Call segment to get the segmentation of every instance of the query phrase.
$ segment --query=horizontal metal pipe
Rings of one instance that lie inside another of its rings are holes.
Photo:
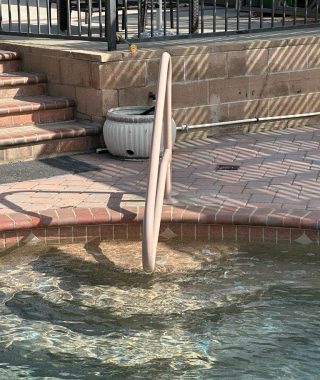
[[[316,116],[320,116],[320,112],[314,112],[310,113],[307,113],[287,115],[276,116],[264,117],[258,117],[247,119],[236,120],[220,122],[204,124],[192,125],[183,125],[179,127],[175,128],[178,130],[185,131],[187,132],[190,129],[198,129],[219,126],[236,125],[241,124],[256,123],[260,122],[271,121],[291,119],[309,117]]]

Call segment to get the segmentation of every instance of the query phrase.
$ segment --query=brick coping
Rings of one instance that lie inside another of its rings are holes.
[[[263,33],[258,35],[255,33],[243,35],[218,37],[206,37],[194,39],[188,39],[160,42],[148,42],[138,43],[139,50],[134,54],[128,51],[126,46],[120,47],[118,51],[106,52],[106,44],[103,42],[98,42],[89,50],[84,49],[78,44],[73,47],[69,45],[66,47],[61,44],[54,44],[58,40],[46,39],[34,39],[19,37],[5,36],[7,35],[0,36],[0,43],[1,49],[17,50],[16,57],[23,56],[24,51],[45,54],[51,56],[76,59],[102,63],[112,61],[135,60],[157,58],[161,56],[164,51],[168,52],[173,56],[179,56],[234,51],[292,46],[307,44],[318,44],[320,40],[320,32],[316,29],[303,29],[288,32],[280,36],[278,32]]]
[[[309,211],[303,210],[287,210],[271,208],[247,208],[243,207],[235,208],[225,206],[223,207],[207,207],[176,205],[172,206],[164,205],[162,213],[162,223],[227,225],[232,226],[250,226],[286,228],[319,230],[320,226],[320,210]],[[4,213],[0,215],[0,232],[47,228],[54,227],[111,224],[141,224],[143,220],[144,206],[127,206],[124,208],[115,208],[113,209],[104,207],[84,208],[78,208],[70,207],[44,210],[40,212],[25,211],[8,213]]]

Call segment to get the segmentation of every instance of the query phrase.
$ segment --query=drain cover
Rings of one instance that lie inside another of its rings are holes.
[[[217,166],[216,170],[237,170],[241,167],[238,165],[222,164],[221,164]]]

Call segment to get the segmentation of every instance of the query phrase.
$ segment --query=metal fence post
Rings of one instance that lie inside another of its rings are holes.
[[[106,39],[108,43],[108,50],[110,51],[115,50],[117,49],[116,22],[116,11],[117,13],[116,5],[116,1],[118,0],[106,0],[106,26],[105,24],[106,30]]]

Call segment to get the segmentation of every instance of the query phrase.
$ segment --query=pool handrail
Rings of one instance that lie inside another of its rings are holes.
[[[160,228],[162,210],[164,199],[170,201],[172,190],[172,170],[171,166],[172,156],[172,67],[171,56],[165,52],[161,56],[156,97],[156,103],[151,146],[149,169],[145,208],[143,222],[142,251],[142,262],[144,271],[149,272],[153,272],[155,268],[156,254]],[[160,150],[162,133],[163,131],[163,141],[164,149],[162,159],[160,163]]]

